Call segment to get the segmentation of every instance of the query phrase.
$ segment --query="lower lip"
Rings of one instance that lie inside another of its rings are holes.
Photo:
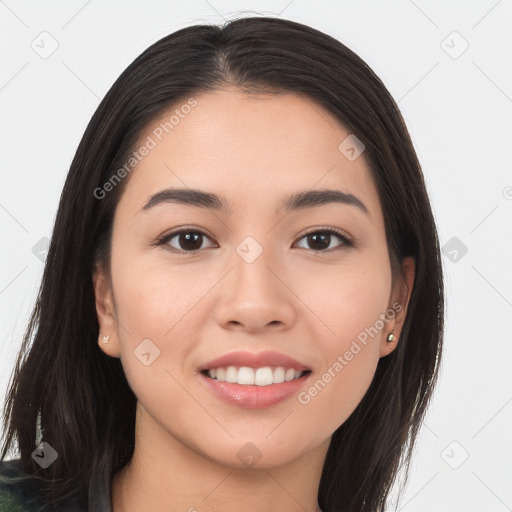
[[[200,376],[208,387],[215,395],[233,405],[250,409],[261,409],[270,407],[279,403],[298,393],[310,377],[311,371],[301,377],[290,381],[266,386],[248,385],[242,385],[235,383],[224,382],[212,379],[201,373]]]

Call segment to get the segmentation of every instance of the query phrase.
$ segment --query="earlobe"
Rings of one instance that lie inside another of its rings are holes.
[[[98,336],[98,345],[101,351],[107,355],[112,357],[119,358],[120,356],[119,343],[118,345],[117,337],[111,341],[111,335],[103,335]]]
[[[390,354],[390,353],[394,351],[398,344],[399,339],[398,338],[396,334],[392,332],[390,332],[385,338],[385,339],[381,344],[380,358],[381,357],[383,357]]]

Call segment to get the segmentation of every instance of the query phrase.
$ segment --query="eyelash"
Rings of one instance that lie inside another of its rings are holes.
[[[302,235],[298,240],[301,240],[306,237],[313,234],[334,234],[343,242],[342,245],[335,248],[318,250],[310,249],[312,252],[329,253],[334,252],[352,247],[353,247],[353,241],[349,238],[341,231],[334,228],[326,228],[317,228]],[[185,233],[191,234],[189,233],[199,234],[208,238],[212,237],[200,229],[192,228],[180,228],[180,229],[164,235],[155,241],[155,246],[162,246],[167,245],[169,241],[176,236]],[[192,254],[197,253],[201,250],[183,251],[168,247],[164,247],[164,249],[177,254]]]

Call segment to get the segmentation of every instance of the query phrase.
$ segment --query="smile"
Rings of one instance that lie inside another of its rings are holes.
[[[222,382],[233,383],[243,385],[268,386],[285,382],[289,382],[299,378],[310,370],[303,371],[295,370],[294,368],[276,367],[264,366],[266,367],[253,368],[245,366],[238,367],[232,366],[204,370],[203,373],[212,379]]]

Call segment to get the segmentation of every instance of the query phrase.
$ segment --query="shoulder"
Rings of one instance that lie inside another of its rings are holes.
[[[20,459],[9,461],[0,461],[0,512],[49,512],[53,510],[43,497],[41,480],[30,474],[23,471]],[[86,508],[82,507],[77,503],[64,503],[56,510],[63,510],[73,512],[85,512]]]

